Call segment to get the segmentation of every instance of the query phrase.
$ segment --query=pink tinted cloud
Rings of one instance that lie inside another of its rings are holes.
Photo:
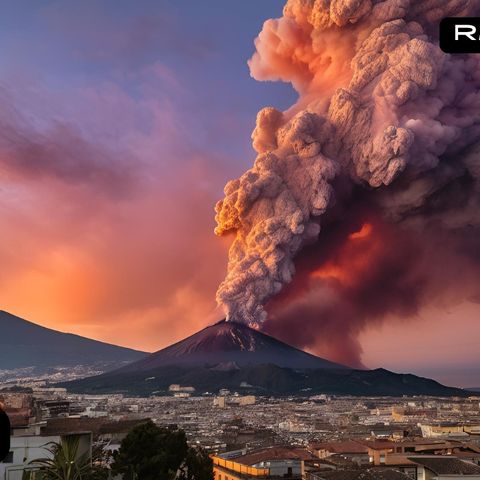
[[[33,113],[27,119],[21,114],[22,102],[12,104],[20,110],[14,121],[7,115],[0,117],[0,223],[8,226],[0,240],[2,308],[48,326],[152,351],[192,332],[216,318],[214,292],[225,268],[226,243],[219,242],[212,234],[213,224],[212,206],[217,196],[216,185],[221,185],[227,175],[217,153],[196,147],[195,131],[189,131],[180,111],[176,110],[163,89],[153,95],[152,76],[148,75],[140,82],[150,95],[134,99],[118,86],[106,85],[70,92],[71,101],[64,103],[62,97],[37,84],[35,91],[45,94],[37,97],[31,88],[26,94],[34,101],[28,103]],[[20,98],[23,92],[11,87],[10,98]],[[175,78],[171,78],[172,88],[180,88]],[[166,70],[155,68],[163,80]],[[40,98],[49,97],[47,109]],[[5,106],[14,107],[4,99]]]

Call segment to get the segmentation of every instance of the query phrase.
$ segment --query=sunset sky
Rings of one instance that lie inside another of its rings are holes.
[[[21,0],[10,2],[0,18],[0,116],[0,220],[3,227],[0,239],[0,308],[45,326],[152,352],[221,318],[222,312],[215,307],[215,291],[225,272],[229,239],[214,236],[214,204],[222,195],[223,185],[249,167],[254,157],[250,137],[258,110],[268,104],[284,110],[297,98],[290,85],[252,80],[246,63],[254,51],[253,42],[265,19],[281,15],[283,0],[204,1],[186,0],[116,0],[48,1]],[[431,306],[410,319],[388,322],[362,332],[363,361],[366,366],[423,374],[457,386],[480,386],[480,304],[470,302],[451,307]]]

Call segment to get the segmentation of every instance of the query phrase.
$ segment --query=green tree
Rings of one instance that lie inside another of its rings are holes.
[[[112,470],[114,474],[122,474],[125,480],[167,480],[174,479],[185,461],[188,451],[185,433],[181,430],[161,428],[156,426],[151,420],[132,429],[122,442],[119,450],[113,454]]]
[[[79,455],[79,437],[67,436],[59,442],[51,442],[46,449],[50,454],[48,457],[36,459],[30,462],[37,470],[28,473],[26,478],[32,478],[42,480],[103,480],[108,478],[108,469],[102,467],[94,464],[95,459],[90,456],[89,452]]]

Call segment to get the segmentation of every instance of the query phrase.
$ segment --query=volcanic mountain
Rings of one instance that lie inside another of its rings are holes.
[[[91,366],[98,366],[100,370],[105,370],[114,365],[118,367],[119,362],[124,363],[134,361],[144,357],[146,353],[90,339],[76,335],[49,329],[28,321],[4,311],[0,311],[0,369],[16,369],[30,367],[41,369],[65,366],[69,367],[78,365]]]
[[[240,323],[230,322],[223,320],[202,330],[183,340],[122,368],[122,372],[145,371],[169,365],[198,366],[225,368],[232,366],[250,366],[264,364],[272,364],[282,367],[300,369],[319,368],[324,369],[337,368],[348,368],[307,353]]]
[[[257,394],[272,395],[310,395],[316,393],[359,395],[466,395],[465,391],[444,386],[435,381],[407,374],[397,374],[383,369],[369,370],[355,370],[304,352],[240,323],[222,321],[200,331],[181,341],[126,366],[104,374],[61,384],[73,392],[90,393],[107,393],[116,392],[140,395],[160,394],[168,392],[169,385],[176,384],[194,387],[197,392],[216,392],[221,388]]]

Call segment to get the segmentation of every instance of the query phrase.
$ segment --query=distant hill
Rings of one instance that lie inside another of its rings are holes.
[[[369,370],[355,370],[312,355],[290,346],[243,324],[221,321],[177,343],[150,355],[141,360],[111,372],[62,384],[72,392],[95,393],[119,392],[137,395],[161,394],[166,392],[172,383],[195,387],[198,393],[216,392],[221,388],[247,393],[275,395],[300,395],[322,393],[345,395],[383,395],[398,396],[402,395],[463,396],[467,393],[463,390],[444,386],[433,380],[407,374],[397,374],[383,369]]]
[[[40,326],[4,311],[0,311],[0,369],[12,369],[30,367],[50,367],[83,365],[114,364],[130,362],[143,358],[147,353],[113,345],[72,334],[64,333]]]
[[[97,394],[108,393],[124,393],[145,396],[152,394],[165,394],[170,384],[178,384],[195,387],[198,393],[217,393],[220,388],[225,388],[242,393],[250,393],[260,395],[310,395],[322,393],[340,395],[369,396],[391,396],[414,395],[439,396],[466,396],[467,392],[463,390],[444,386],[435,381],[408,374],[397,374],[383,369],[371,370],[345,370],[322,369],[296,370],[269,364],[226,370],[209,369],[204,367],[166,366],[145,372],[113,372],[60,384],[72,392]]]

